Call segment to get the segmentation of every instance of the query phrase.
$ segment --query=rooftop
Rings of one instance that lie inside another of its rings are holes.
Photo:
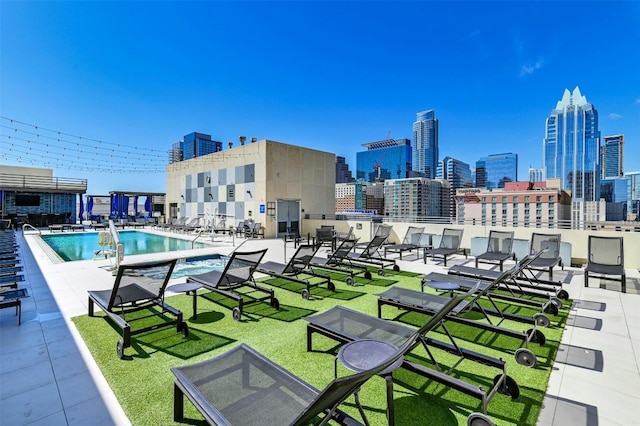
[[[95,274],[96,268],[109,266],[109,261],[86,261],[52,264],[33,236],[17,234],[25,279],[21,286],[27,288],[31,296],[23,301],[22,322],[19,326],[13,309],[0,309],[0,410],[5,424],[20,425],[130,424],[127,418],[70,319],[87,313],[87,291],[101,285],[108,289],[111,285],[110,277]],[[578,268],[566,268],[573,272],[570,284],[564,286],[574,302],[559,351],[553,367],[543,409],[538,421],[539,425],[627,425],[637,423],[640,413],[640,296],[599,288],[597,280],[592,280],[588,289],[583,286],[583,277]],[[282,240],[263,240],[269,247],[266,260],[281,261],[290,250],[283,248]],[[442,266],[419,262],[399,261],[401,269],[417,272],[444,271]],[[234,249],[232,239],[220,238],[210,252],[227,253]],[[628,279],[638,282],[640,274],[639,270],[627,269]]]

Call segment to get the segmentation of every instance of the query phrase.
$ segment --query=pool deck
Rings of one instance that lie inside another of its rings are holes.
[[[0,310],[0,423],[8,425],[126,425],[130,423],[70,319],[87,313],[87,289],[111,288],[113,281],[108,260],[53,263],[33,238],[16,233],[25,280],[19,287],[29,289],[30,297],[23,299],[22,323],[19,327],[13,308]],[[586,289],[578,269],[571,282],[564,287],[577,302],[573,307],[553,369],[538,425],[640,425],[640,294],[626,294],[598,288],[596,279]],[[282,262],[295,251],[291,242],[285,246],[282,240],[250,240],[245,247],[269,247],[265,260]],[[406,261],[398,261],[401,269],[424,273],[445,271],[438,264]],[[245,240],[220,237],[207,252],[227,254]],[[628,278],[640,278],[640,271],[627,270]],[[159,259],[159,255],[136,256],[136,260]],[[175,251],[162,256],[175,257]],[[170,284],[182,282],[174,279]]]

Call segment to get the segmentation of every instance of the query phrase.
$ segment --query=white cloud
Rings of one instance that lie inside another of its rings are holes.
[[[615,120],[622,118],[623,116],[619,114],[615,113],[610,113],[606,116],[610,119]]]
[[[537,70],[541,69],[543,65],[543,60],[539,60],[534,63],[535,64],[523,65],[521,68],[520,73],[520,77],[525,77],[532,74]]]

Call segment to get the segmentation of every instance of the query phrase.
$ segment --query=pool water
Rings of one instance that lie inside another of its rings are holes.
[[[183,261],[177,262],[171,276],[172,279],[179,278],[183,278],[192,275],[202,274],[216,270],[221,272],[224,268],[228,257],[220,255],[215,255],[213,256],[198,258],[188,258]]]
[[[192,245],[191,241],[171,237],[152,234],[136,231],[118,231],[119,238],[124,247],[124,256],[155,253],[172,251],[187,250],[194,248],[198,248],[211,247],[208,245],[197,241]],[[96,251],[101,249],[98,243],[98,233],[90,232],[85,233],[46,235],[42,235],[42,239],[65,261],[89,260],[94,259]]]

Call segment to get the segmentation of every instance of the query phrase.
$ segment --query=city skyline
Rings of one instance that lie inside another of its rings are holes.
[[[418,111],[436,110],[439,123],[439,160],[449,156],[473,165],[478,159],[494,153],[509,152],[519,154],[519,180],[527,179],[527,166],[541,167],[545,122],[563,90],[578,87],[599,112],[601,136],[625,135],[625,172],[640,171],[640,157],[631,154],[640,148],[640,55],[634,54],[640,41],[640,5],[636,2],[227,2],[54,2],[1,2],[2,70],[0,89],[1,116],[43,128],[124,147],[122,156],[112,162],[101,158],[101,167],[112,172],[89,172],[53,166],[55,176],[88,178],[90,194],[119,190],[161,192],[165,185],[164,172],[150,173],[142,162],[130,161],[129,147],[140,148],[167,163],[167,153],[175,142],[191,132],[210,134],[214,140],[238,143],[239,135],[274,140],[342,155],[354,172],[356,154],[363,143],[389,138],[412,138],[412,125]],[[29,166],[11,156],[14,131],[4,119],[0,142],[0,163]],[[134,168],[143,173],[113,172],[114,166]],[[80,165],[89,160],[78,155],[73,164]],[[589,49],[589,64],[584,63],[586,45]],[[61,147],[51,144],[45,152],[52,152]],[[309,15],[320,25],[308,25]],[[381,30],[397,24],[397,31]]]

